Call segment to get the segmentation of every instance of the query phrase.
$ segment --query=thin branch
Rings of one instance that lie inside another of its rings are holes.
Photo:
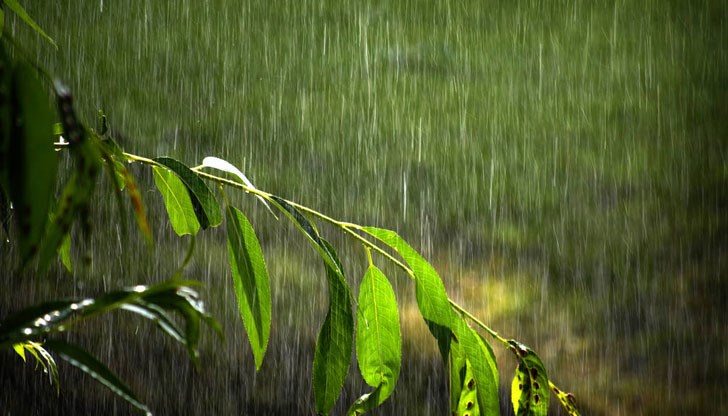
[[[400,268],[414,280],[416,279],[412,269],[376,244],[358,234],[355,230],[358,230],[364,227],[357,224],[337,220],[309,207],[281,197],[287,203],[299,210],[314,216],[339,228],[365,246],[370,248],[383,256],[388,260]],[[273,194],[254,188],[249,187],[244,184],[217,176],[203,171],[199,169],[195,169],[195,173],[204,178],[221,184],[241,189],[246,192],[261,196],[267,200],[271,199]],[[452,299],[448,298],[451,305],[462,314],[506,346],[509,346],[507,340],[466,310]],[[136,161],[151,165],[160,166],[157,162],[152,159],[124,152],[124,155],[131,161]]]

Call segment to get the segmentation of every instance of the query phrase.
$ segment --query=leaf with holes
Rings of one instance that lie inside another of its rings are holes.
[[[508,341],[518,361],[518,365],[512,382],[511,397],[515,415],[546,415],[548,410],[549,398],[549,382],[545,368],[540,358],[529,348],[513,340]]]
[[[238,306],[248,337],[253,353],[257,371],[259,370],[267,348],[271,323],[271,299],[268,273],[261,248],[252,226],[242,212],[228,205],[226,212],[226,218],[228,242],[228,256],[234,282],[234,287],[238,302]]]
[[[460,375],[458,387],[458,394],[456,398],[453,414],[460,416],[478,416],[481,414],[477,395],[476,382],[472,370],[472,366],[469,361],[463,359],[463,365],[459,371]]]
[[[566,392],[562,391],[555,386],[551,385],[552,390],[554,392],[569,416],[580,416],[579,410],[576,405],[576,400],[573,394]]]
[[[479,411],[483,415],[498,415],[500,410],[499,404],[498,385],[498,375],[494,353],[487,342],[474,330],[470,326],[464,319],[458,317],[455,321],[455,335],[460,348],[459,352],[463,355],[474,379]]]

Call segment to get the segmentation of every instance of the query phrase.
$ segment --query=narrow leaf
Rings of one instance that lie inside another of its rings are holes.
[[[340,394],[349,367],[353,341],[354,328],[351,290],[344,276],[342,267],[333,247],[320,237],[313,223],[296,208],[285,200],[276,196],[271,196],[272,203],[285,214],[310,241],[324,261],[328,283],[329,305],[326,317],[319,334],[314,355],[313,372],[313,388],[317,414],[328,414],[334,406]]]
[[[228,256],[233,278],[240,314],[244,324],[253,353],[257,370],[260,369],[267,347],[270,332],[271,318],[271,299],[268,273],[261,248],[252,226],[242,212],[229,205],[226,211],[226,218],[228,242]]]
[[[167,213],[173,228],[179,237],[186,234],[196,235],[200,227],[187,189],[179,178],[172,172],[165,168],[153,166],[154,177],[156,186],[162,195]]]
[[[26,341],[15,345],[14,344],[14,349],[20,354],[24,361],[26,361],[25,355],[25,351],[29,352],[32,355],[36,362],[36,368],[40,365],[43,369],[44,373],[48,374],[51,384],[55,385],[57,394],[60,394],[60,388],[58,371],[56,363],[52,355],[40,343],[32,341]]]
[[[14,69],[10,98],[12,100],[11,107],[14,111],[9,142],[8,172],[9,176],[9,195],[16,213],[15,218],[19,227],[19,249],[24,263],[28,262],[38,251],[41,238],[45,229],[49,214],[50,200],[55,188],[57,157],[52,144],[52,128],[54,117],[46,92],[35,75],[33,68],[26,64],[20,64]]]
[[[252,189],[258,190],[242,171],[230,163],[222,159],[215,157],[205,157],[202,162],[201,166],[215,169],[229,173],[240,179],[243,184]],[[261,195],[255,195],[273,215],[275,218],[275,214],[266,200]]]
[[[222,218],[220,207],[215,197],[202,179],[197,174],[184,164],[174,159],[166,157],[160,157],[153,160],[174,172],[185,185],[189,192],[190,198],[195,209],[195,213],[202,229],[206,229],[209,227],[215,227],[221,224]]]
[[[354,327],[351,291],[344,277],[340,263],[332,247],[324,239],[319,239],[323,250],[327,253],[335,267],[325,261],[329,296],[329,308],[323,325],[319,333],[314,355],[313,370],[313,387],[317,414],[328,414],[333,408],[341,392],[349,368],[352,350]]]
[[[363,412],[375,408],[386,400],[395,388],[399,374],[401,363],[401,340],[399,318],[395,294],[386,276],[376,266],[370,265],[361,283],[358,302],[356,348],[357,358],[361,374],[366,383],[376,389],[364,400],[357,401],[357,412]]]
[[[58,50],[58,46],[53,39],[44,32],[28,14],[22,6],[17,0],[3,0],[4,4],[15,13],[27,24],[34,30],[43,37],[47,40]]]
[[[55,340],[47,340],[44,345],[46,348],[59,354],[62,358],[89,375],[107,387],[114,393],[145,413],[151,416],[151,411],[145,404],[140,401],[127,385],[123,382],[110,370],[103,364],[83,349],[63,341]]]
[[[201,166],[211,168],[230,173],[238,177],[242,182],[244,184],[250,188],[257,189],[252,183],[240,170],[230,163],[222,159],[215,157],[205,157],[202,162]]]
[[[321,249],[322,245],[319,235],[313,224],[306,216],[284,199],[277,196],[271,196],[274,203],[299,229],[307,237],[314,243],[317,249]],[[327,262],[331,259],[325,259]],[[323,255],[326,256],[325,252]]]
[[[512,383],[511,393],[513,398],[511,398],[514,409],[515,415],[546,415],[548,410],[550,389],[549,391],[549,381],[543,364],[540,358],[529,348],[513,340],[509,340],[509,343],[518,360],[518,365]]]

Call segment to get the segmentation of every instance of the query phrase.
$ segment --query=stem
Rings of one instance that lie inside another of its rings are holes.
[[[376,244],[360,235],[354,230],[359,230],[364,227],[357,224],[337,220],[318,211],[285,198],[281,198],[287,203],[299,210],[337,227],[350,236],[361,243],[368,248],[375,251],[400,268],[414,280],[416,279],[412,269]],[[215,175],[204,172],[197,168],[193,170],[201,177],[219,184],[233,187],[244,190],[246,192],[259,196],[267,200],[271,200],[274,195],[256,188],[252,188],[241,183],[223,178]],[[452,299],[448,298],[449,303],[455,309],[504,345],[510,350],[510,345],[508,341],[469,312]],[[124,152],[124,156],[130,161],[134,161],[155,166],[162,166],[152,159]]]

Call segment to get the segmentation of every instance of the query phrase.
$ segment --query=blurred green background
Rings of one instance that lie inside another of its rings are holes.
[[[506,337],[514,337],[539,352],[557,385],[575,394],[584,414],[606,415],[727,413],[725,386],[728,379],[728,330],[723,317],[728,300],[728,5],[721,0],[685,1],[283,1],[53,1],[23,1],[29,13],[59,44],[58,52],[18,21],[8,21],[5,28],[21,40],[29,54],[72,87],[81,114],[93,124],[101,107],[125,151],[148,156],[168,155],[195,166],[206,156],[220,156],[241,168],[258,187],[318,209],[338,219],[396,229],[438,267],[451,296]],[[271,272],[274,309],[271,349],[261,372],[256,375],[236,310],[222,230],[204,233],[186,276],[206,282],[206,302],[227,329],[222,345],[208,333],[200,372],[190,366],[181,350],[150,327],[118,314],[77,335],[161,414],[265,414],[312,413],[310,370],[314,340],[324,316],[325,290],[321,266],[294,227],[274,219],[252,199],[241,194],[234,197],[258,231]],[[10,312],[33,301],[164,279],[183,259],[187,242],[174,237],[147,169],[135,166],[157,237],[157,248],[151,253],[134,232],[122,233],[110,194],[100,197],[93,239],[74,248],[78,266],[73,276],[57,270],[54,279],[11,277],[21,290],[1,295]],[[447,414],[446,379],[434,345],[412,304],[414,287],[394,269],[385,267],[400,296],[405,358],[401,379],[392,399],[378,414]],[[11,409],[40,409],[37,414],[129,413],[127,405],[64,366],[60,402],[43,377],[14,357],[2,357],[3,392],[0,398]],[[331,229],[323,228],[346,259],[349,280],[355,287],[363,272],[364,252]],[[508,411],[513,362],[497,345],[504,412]],[[352,375],[337,409],[341,411],[366,388]],[[1,252],[6,262],[14,253],[9,247]]]

